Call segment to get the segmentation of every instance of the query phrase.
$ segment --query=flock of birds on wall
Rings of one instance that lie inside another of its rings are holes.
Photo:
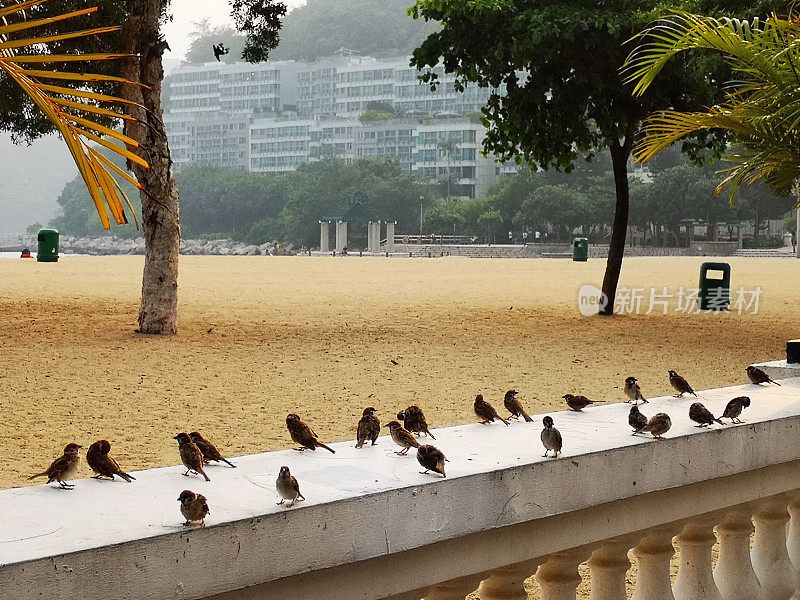
[[[445,454],[430,443],[421,445],[416,437],[423,435],[435,440],[421,408],[415,405],[398,412],[397,419],[386,424],[392,439],[402,449],[395,453],[404,457],[412,447],[417,449],[416,459],[424,469],[421,474],[433,473],[445,478]],[[203,467],[211,462],[223,462],[233,468],[237,467],[223,457],[215,445],[196,432],[176,434],[181,461],[186,468],[185,477],[192,473],[210,481]],[[668,414],[661,412],[648,418],[639,411],[639,403],[648,403],[635,376],[625,379],[624,392],[632,404],[628,419],[634,435],[648,432],[659,441],[671,427],[671,420]],[[96,474],[95,478],[113,480],[116,475],[129,483],[136,478],[122,470],[109,453],[112,445],[106,440],[100,440],[90,445],[86,455],[87,463]],[[742,411],[750,405],[750,397],[740,396],[730,400],[720,417],[716,417],[701,402],[694,402],[689,408],[689,418],[701,428],[717,424],[725,425],[721,419],[729,419],[732,425],[740,423]],[[63,489],[74,488],[68,482],[77,472],[79,465],[78,444],[70,443],[65,447],[63,455],[55,460],[48,469],[29,478],[48,476],[47,483],[58,482]],[[322,442],[312,428],[293,413],[286,416],[286,424],[292,440],[299,445],[297,451],[325,449],[334,454],[333,449]],[[185,489],[179,496],[181,514],[186,520],[185,525],[204,525],[204,519],[210,511],[205,496]],[[356,427],[356,448],[361,448],[369,442],[375,446],[382,428],[374,407],[366,407]],[[276,483],[276,490],[281,500],[278,504],[292,506],[299,500],[304,500],[297,479],[291,474],[288,466],[281,466]],[[562,436],[549,415],[543,417],[543,429],[540,437],[545,450],[544,457],[558,457],[562,449]],[[478,393],[472,406],[482,425],[499,421],[510,425],[482,395]],[[518,391],[510,390],[505,394],[504,405],[510,414],[509,419],[532,420],[517,398]],[[669,380],[678,398],[690,394],[698,396],[685,378],[670,369]],[[579,411],[596,402],[581,395],[565,394],[564,398],[570,410]],[[745,369],[752,384],[779,384],[771,379],[760,369],[751,365]]]

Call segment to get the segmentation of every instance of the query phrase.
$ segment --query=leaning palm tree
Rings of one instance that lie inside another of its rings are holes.
[[[672,16],[657,22],[636,37],[640,43],[629,56],[623,68],[629,82],[635,82],[634,95],[643,94],[669,60],[681,52],[694,49],[705,49],[723,53],[738,80],[729,83],[725,103],[711,107],[705,112],[661,111],[650,116],[644,123],[642,138],[634,150],[634,157],[644,163],[673,143],[690,134],[706,130],[720,129],[732,133],[738,149],[724,156],[735,165],[724,171],[726,175],[717,190],[718,194],[729,183],[731,203],[740,187],[762,180],[778,194],[796,191],[800,178],[800,27],[794,18],[773,17],[766,21],[742,21],[726,18],[720,19],[676,11]]]
[[[104,27],[58,34],[36,36],[31,30],[95,12],[97,8],[89,8],[46,18],[27,20],[26,11],[35,6],[43,4],[48,0],[9,1],[0,0],[0,68],[24,90],[55,126],[65,141],[92,198],[104,229],[110,227],[109,210],[117,225],[128,223],[123,202],[128,206],[138,229],[138,220],[129,200],[115,176],[119,176],[137,188],[143,190],[139,183],[90,144],[96,144],[148,169],[147,161],[125,148],[108,140],[113,139],[137,149],[140,144],[134,139],[98,122],[96,117],[136,121],[135,117],[118,112],[114,107],[134,103],[118,97],[84,90],[86,83],[102,81],[128,83],[125,79],[108,75],[33,68],[44,63],[111,60],[128,56],[123,54],[48,54],[41,51],[48,43],[117,31],[120,27]]]

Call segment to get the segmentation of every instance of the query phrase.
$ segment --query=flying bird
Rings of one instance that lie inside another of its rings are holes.
[[[446,460],[445,455],[438,449],[431,445],[421,445],[417,451],[417,459],[419,464],[426,470],[420,474],[426,474],[431,471],[441,474],[443,478],[446,477],[444,464]]]
[[[533,422],[532,418],[524,410],[520,402],[516,397],[518,393],[516,390],[510,390],[506,392],[504,399],[504,406],[511,414],[511,418],[518,419],[521,415],[526,422]]]
[[[420,445],[413,434],[406,429],[397,421],[392,421],[383,426],[389,428],[392,439],[395,443],[403,448],[403,450],[395,453],[399,455],[406,455],[411,446],[419,449]]]
[[[74,488],[74,484],[68,484],[67,481],[73,477],[77,472],[79,461],[78,450],[83,447],[74,443],[70,443],[65,448],[62,456],[54,460],[46,471],[27,478],[31,480],[41,476],[48,476],[47,484],[57,481],[63,489],[70,489]]]
[[[362,411],[362,416],[357,425],[357,441],[356,448],[361,448],[367,441],[371,441],[371,445],[375,445],[380,433],[380,422],[378,418],[374,416],[377,411],[374,407],[367,407]]]
[[[217,45],[212,45],[214,55],[217,61],[221,63],[221,56],[227,55],[230,52],[229,48],[226,48],[222,42]]]
[[[475,413],[481,420],[481,424],[488,424],[492,422],[496,419],[500,420],[507,426],[509,425],[508,421],[499,416],[497,412],[491,404],[484,400],[482,394],[478,394],[475,399],[473,408]]]
[[[292,440],[301,446],[295,450],[302,451],[306,449],[314,450],[319,446],[335,454],[335,451],[320,441],[314,431],[307,424],[303,422],[297,414],[291,413],[286,416],[286,424],[291,436]]]
[[[628,422],[633,429],[634,430],[632,436],[642,432],[646,426],[648,421],[647,417],[640,412],[637,405],[632,405],[629,413]]]
[[[207,440],[198,432],[194,431],[189,434],[191,439],[200,450],[203,456],[203,461],[205,465],[211,461],[218,462],[224,462],[234,469],[236,466],[222,456],[221,454],[214,444]]]
[[[655,439],[665,439],[661,436],[671,428],[671,418],[665,413],[658,413],[650,418],[645,426],[644,431],[649,431]]]
[[[545,416],[543,419],[543,424],[544,428],[541,433],[541,440],[546,450],[543,456],[547,458],[549,450],[554,452],[554,458],[557,458],[562,448],[562,438],[560,432],[554,426],[553,419],[549,416]]]
[[[689,418],[696,423],[699,424],[695,426],[701,428],[709,426],[716,422],[720,424],[724,424],[719,419],[715,418],[711,412],[700,402],[694,402],[689,409]]]
[[[123,472],[115,460],[109,456],[111,445],[107,440],[99,440],[90,445],[87,452],[86,457],[87,462],[90,468],[97,474],[93,477],[99,479],[104,477],[113,480],[115,475],[118,476],[127,482],[130,482],[136,478],[124,472]]]
[[[202,475],[206,481],[211,481],[203,469],[203,454],[187,433],[180,433],[172,439],[178,440],[180,456],[183,464],[188,470],[182,474],[187,477],[190,471]]]
[[[696,397],[698,396],[687,381],[673,370],[669,370],[669,380],[672,387],[679,393],[674,397],[683,397],[683,394],[690,393]]]
[[[567,404],[571,410],[576,411],[580,411],[584,408],[591,404],[598,402],[605,402],[603,401],[595,401],[589,400],[586,396],[578,395],[573,395],[568,393],[563,396]]]
[[[292,507],[298,499],[305,500],[304,496],[300,492],[299,485],[297,479],[291,474],[288,466],[281,466],[276,483],[276,489],[282,500],[277,504],[283,505],[285,500],[291,500],[287,507]]]
[[[747,374],[750,381],[754,384],[759,385],[763,383],[773,383],[776,385],[780,386],[781,384],[773,380],[762,370],[750,364],[746,369]]]
[[[403,422],[405,428],[415,434],[424,434],[435,440],[435,437],[429,430],[425,415],[420,407],[416,405],[412,405],[397,414],[397,419]]]
[[[201,527],[205,527],[204,519],[210,512],[206,499],[203,495],[195,493],[189,490],[183,490],[177,500],[181,503],[180,508],[181,513],[186,520],[184,524],[186,526],[199,524]]]
[[[739,418],[744,408],[749,407],[751,402],[749,397],[745,396],[739,396],[730,400],[720,418],[730,418],[733,424],[743,423],[743,421]]]
[[[625,380],[624,391],[629,400],[625,402],[633,401],[635,405],[639,402],[648,403],[642,394],[640,385],[638,384],[638,380],[634,377],[627,377]]]

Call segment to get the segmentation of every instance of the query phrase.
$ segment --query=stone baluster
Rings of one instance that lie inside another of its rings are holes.
[[[428,593],[423,600],[465,600],[465,597],[476,590],[480,584],[483,577],[481,574],[462,577],[438,584],[429,588]]]
[[[791,600],[800,600],[800,499],[795,499],[788,507],[788,511],[790,515],[790,520],[787,532],[787,549],[790,559],[793,564],[795,571],[795,590]]]
[[[723,600],[760,600],[760,586],[750,558],[750,541],[753,528],[750,511],[744,512],[729,512],[715,530],[719,544],[719,554],[716,567],[713,573],[714,580]]]
[[[533,574],[542,561],[537,560],[523,562],[492,570],[489,577],[483,580],[478,589],[478,595],[481,600],[527,600],[528,597],[524,587],[524,581]]]
[[[539,567],[535,577],[541,592],[541,600],[575,600],[577,587],[581,584],[582,579],[578,571],[578,567],[585,556],[585,553],[573,550],[554,554],[549,556],[547,561]]]
[[[627,600],[626,587],[626,575],[631,565],[628,556],[628,550],[632,544],[619,540],[610,540],[594,550],[587,564],[591,570],[591,581],[590,600]]]
[[[633,549],[633,553],[637,560],[637,580],[635,589],[631,600],[675,600],[671,587],[670,574],[670,561],[674,554],[671,534],[667,529],[657,528],[639,542]]]
[[[796,574],[788,553],[786,528],[789,518],[785,500],[771,500],[763,502],[753,518],[755,526],[755,538],[751,556],[752,564],[760,583],[762,600],[789,600],[794,594]]]
[[[676,538],[680,553],[680,566],[673,588],[673,594],[676,600],[722,600],[722,596],[716,586],[712,571],[711,550],[716,540],[711,523],[689,523]]]

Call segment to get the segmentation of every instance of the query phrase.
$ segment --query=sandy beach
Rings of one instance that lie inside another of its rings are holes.
[[[433,427],[473,421],[472,400],[479,391],[500,409],[504,391],[514,387],[531,414],[562,407],[561,396],[568,391],[611,402],[624,400],[620,387],[628,374],[638,376],[646,395],[670,394],[667,368],[683,374],[697,390],[745,381],[744,368],[749,362],[783,357],[785,340],[800,336],[796,315],[800,286],[800,261],[788,259],[731,259],[734,289],[762,289],[757,314],[686,314],[676,311],[677,297],[671,298],[667,316],[660,307],[647,315],[650,287],[676,295],[681,287],[696,288],[701,258],[633,258],[624,263],[621,287],[644,289],[641,314],[604,319],[582,317],[577,308],[578,288],[602,281],[605,261],[433,259],[266,257],[182,257],[180,269],[180,328],[178,337],[152,337],[135,334],[142,265],[142,257],[63,257],[57,264],[14,259],[0,260],[0,390],[0,487],[27,485],[27,475],[43,470],[70,440],[87,446],[101,437],[110,440],[117,459],[126,470],[180,463],[173,435],[198,428],[228,456],[291,447],[283,419],[287,412],[299,412],[325,440],[350,440],[363,407],[374,405],[384,423],[411,402],[423,406]]]

